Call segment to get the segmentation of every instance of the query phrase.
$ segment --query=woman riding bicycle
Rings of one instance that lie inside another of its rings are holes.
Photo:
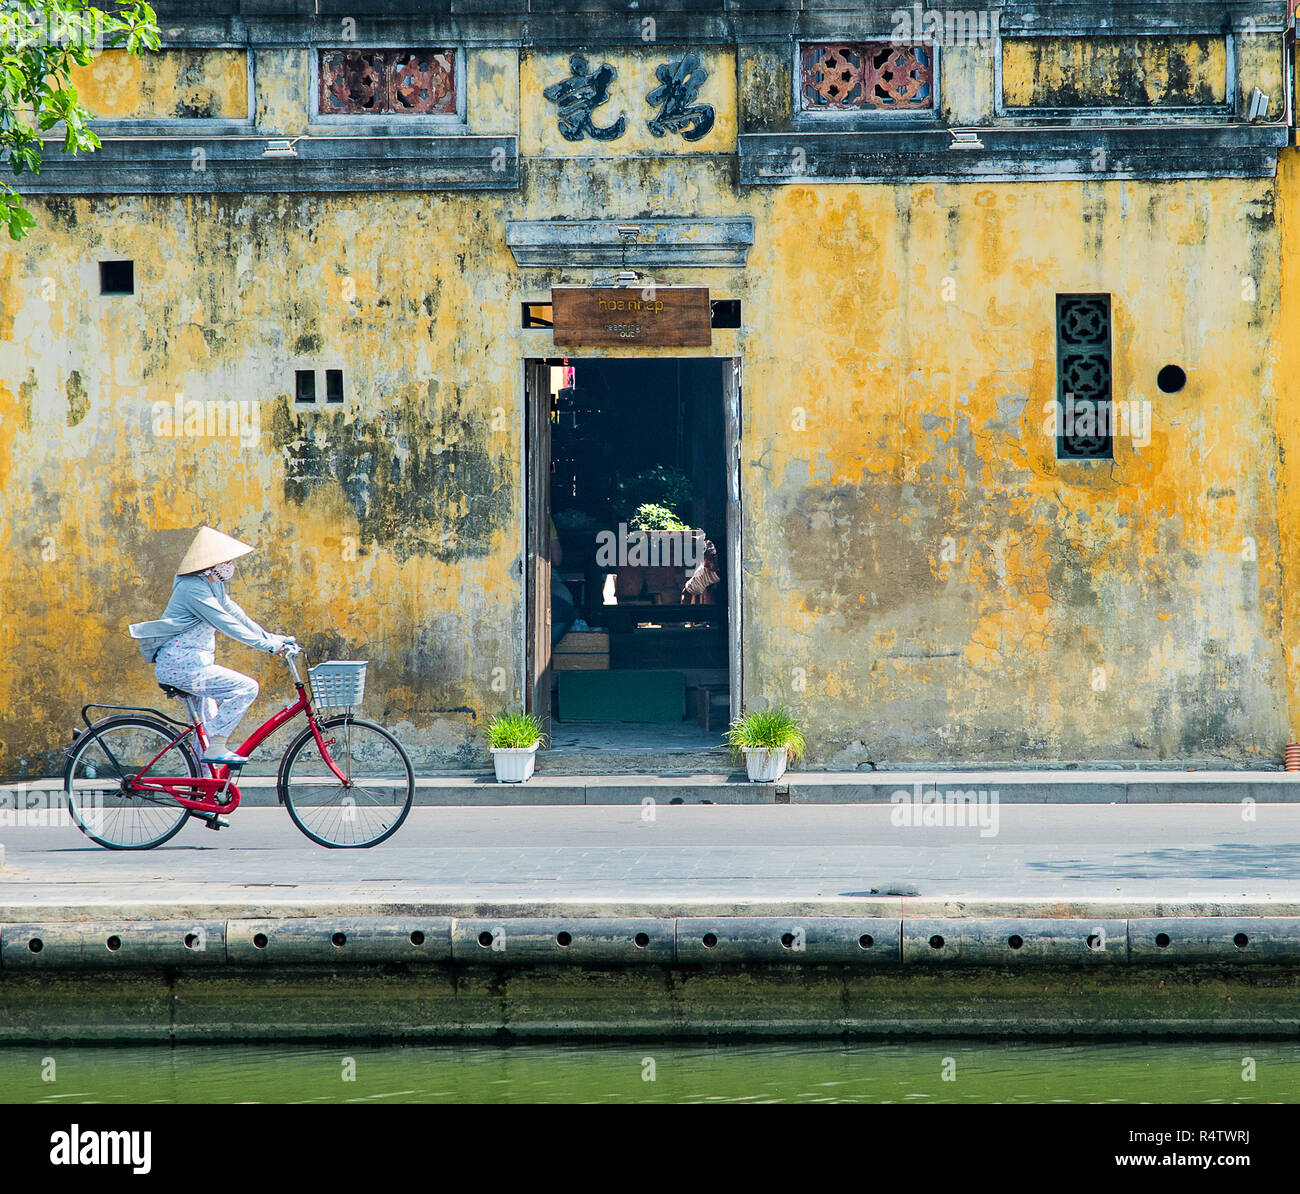
[[[201,716],[209,741],[202,762],[238,767],[248,760],[228,749],[229,736],[258,695],[259,687],[255,679],[215,664],[215,630],[249,646],[277,655],[294,642],[292,637],[269,633],[251,619],[226,592],[225,584],[234,575],[234,560],[256,549],[206,526],[200,529],[180,565],[169,601],[160,620],[130,625],[130,636],[139,640],[143,657],[154,663],[157,681],[195,695],[201,701]]]

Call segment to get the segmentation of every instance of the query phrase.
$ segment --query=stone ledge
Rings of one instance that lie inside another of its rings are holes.
[[[743,267],[754,241],[754,223],[750,217],[709,219],[641,219],[590,221],[564,220],[507,221],[505,237],[518,266],[554,269],[568,267],[619,267],[625,256],[630,265],[650,270],[667,266],[690,267]],[[616,231],[620,222],[640,229],[639,239],[625,251]]]
[[[105,138],[100,149],[89,155],[70,156],[51,148],[40,173],[18,179],[25,195],[261,193],[517,189],[519,184],[518,142],[515,136],[420,135],[405,137],[307,137],[296,141],[297,157],[262,157],[269,140],[281,139],[269,134],[223,138],[179,134],[153,137]]]
[[[743,134],[738,137],[741,185],[796,185],[821,182],[869,183],[998,182],[1206,178],[1275,176],[1278,150],[1287,144],[1288,128],[1268,125],[1147,125],[1090,128],[1064,125],[1051,127],[978,127],[983,149],[951,149],[952,139],[947,129],[855,132],[800,131]],[[1104,170],[1093,167],[1097,152],[1104,153]]]

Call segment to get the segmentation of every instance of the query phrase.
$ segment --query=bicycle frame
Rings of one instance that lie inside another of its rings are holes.
[[[199,720],[187,724],[168,717],[172,723],[186,727],[129,780],[132,791],[165,793],[181,805],[193,811],[214,814],[231,812],[239,806],[241,797],[238,786],[233,782],[229,766],[202,763],[213,774],[209,777],[167,777],[146,775],[155,762],[192,732],[202,749],[206,747],[207,737]],[[236,753],[248,757],[264,741],[301,712],[306,712],[308,723],[323,760],[336,777],[347,786],[350,782],[333,761],[328,748],[336,739],[324,740],[304,685],[292,656],[285,658],[293,674],[298,699],[290,706],[286,706],[257,728],[237,749]],[[226,802],[217,804],[217,796],[230,796]]]

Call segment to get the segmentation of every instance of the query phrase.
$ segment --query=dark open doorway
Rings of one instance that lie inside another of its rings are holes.
[[[702,749],[717,744],[731,710],[738,663],[738,637],[735,633],[738,495],[730,478],[739,402],[735,363],[729,359],[577,359],[530,363],[529,491],[535,505],[530,517],[530,644],[533,708],[550,716],[554,746],[659,740],[671,749]],[[550,486],[537,484],[539,467],[545,469]]]

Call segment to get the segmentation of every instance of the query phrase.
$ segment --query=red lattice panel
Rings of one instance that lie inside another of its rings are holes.
[[[320,91],[319,110],[322,115],[362,115],[373,114],[450,115],[456,112],[454,50],[337,50],[321,52],[319,62]]]
[[[885,42],[862,43],[817,43],[803,45],[801,52],[801,106],[804,111],[881,110],[912,110],[933,108],[933,51],[928,47],[916,45],[895,45]]]

